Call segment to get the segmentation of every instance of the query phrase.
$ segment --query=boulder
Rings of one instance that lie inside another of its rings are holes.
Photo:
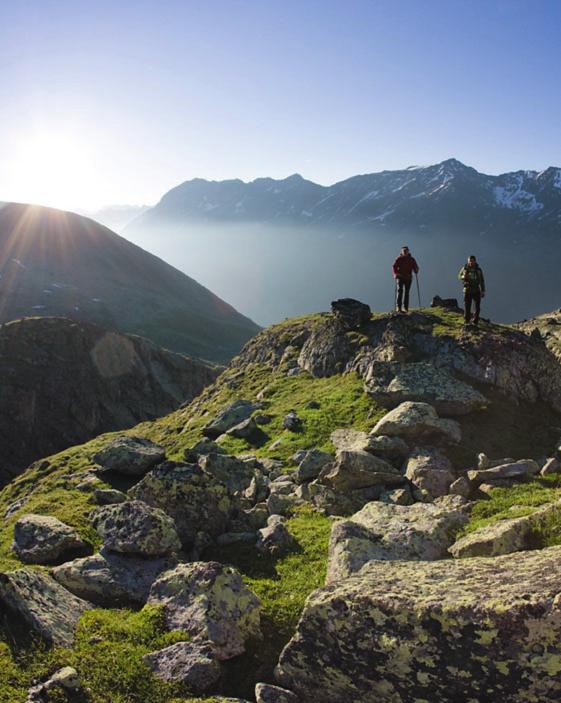
[[[385,461],[365,451],[359,451],[342,450],[337,453],[335,463],[327,465],[320,475],[320,482],[338,492],[342,492],[374,486],[389,486],[402,484],[404,480],[402,475],[391,465]]]
[[[349,451],[365,451],[369,445],[369,438],[368,433],[350,428],[344,428],[342,429],[337,429],[331,433],[330,438],[332,443],[338,451],[348,450]]]
[[[134,500],[123,503],[101,507],[92,512],[92,524],[104,542],[105,549],[116,552],[151,557],[166,555],[180,549],[181,545],[173,519],[161,510],[150,506],[141,501]]]
[[[451,483],[449,489],[449,494],[462,496],[466,498],[469,498],[472,492],[472,485],[468,478],[464,476],[461,476]]]
[[[430,499],[436,498],[447,494],[451,485],[455,478],[451,462],[439,449],[430,447],[416,447],[407,461],[405,475],[422,494]]]
[[[255,436],[259,429],[255,419],[250,417],[227,430],[226,435],[232,437],[249,441]]]
[[[456,298],[442,298],[437,295],[432,298],[430,307],[439,307],[455,312],[459,314],[463,313],[463,309],[458,306],[458,302]]]
[[[170,558],[147,559],[131,555],[120,554],[104,550],[97,554],[65,563],[53,569],[52,574],[55,580],[71,592],[81,598],[103,607],[118,607],[127,606],[132,603],[141,605],[146,602],[153,582],[164,572],[175,567],[177,562]]]
[[[289,431],[293,432],[297,432],[301,430],[302,426],[302,421],[295,411],[290,411],[284,418],[282,424],[283,428]]]
[[[165,459],[165,452],[164,448],[147,439],[137,437],[121,436],[114,440],[94,456],[94,461],[99,464],[102,468],[131,476],[142,476],[154,466]]]
[[[310,481],[318,477],[323,467],[333,459],[332,455],[315,448],[305,452],[294,475],[295,482],[299,484]]]
[[[364,449],[369,452],[375,455],[385,459],[394,465],[399,466],[406,459],[409,454],[409,447],[401,438],[396,436],[392,437],[381,435],[382,436],[369,435],[368,442]]]
[[[193,637],[198,637],[211,642],[216,657],[220,660],[227,660],[244,652],[246,639],[260,636],[260,606],[258,598],[246,588],[239,573],[234,569],[215,562],[194,562],[187,564],[181,564],[161,577],[153,584],[148,601],[150,605],[163,606],[167,627],[172,630],[185,630]]]
[[[385,435],[402,437],[402,439],[417,442],[425,440],[432,440],[447,443],[459,443],[461,439],[461,430],[459,424],[453,420],[439,418],[434,408],[427,403],[417,402],[404,402],[389,412],[377,423],[372,432],[375,436]]]
[[[77,556],[86,554],[90,549],[83,541],[75,529],[67,525],[56,518],[51,516],[28,514],[18,519],[15,525],[13,548],[19,558],[25,563],[40,564],[54,564]]]
[[[381,703],[432,701],[442,703],[507,701],[511,703],[555,703],[561,698],[561,617],[558,611],[561,591],[561,547],[505,555],[491,559],[481,558],[427,562],[371,562],[356,576],[310,594],[295,635],[282,652],[276,672],[278,682],[295,693],[302,703],[316,703],[320,690],[322,703],[360,702]]]
[[[0,604],[18,619],[18,626],[24,625],[31,631],[53,645],[68,647],[73,643],[75,628],[82,614],[93,607],[90,603],[75,596],[59,584],[51,577],[38,571],[20,569],[16,571],[0,573]]]
[[[266,503],[268,511],[270,515],[286,515],[290,510],[302,501],[292,492],[287,493],[273,492],[268,496]]]
[[[331,306],[331,310],[336,319],[341,323],[344,328],[350,330],[359,328],[364,324],[370,321],[371,317],[371,308],[366,304],[351,298],[345,298],[332,301]]]
[[[365,379],[365,391],[380,403],[392,407],[406,401],[429,402],[439,413],[446,415],[464,415],[484,408],[487,404],[485,397],[471,386],[455,378],[446,369],[435,367],[432,362],[423,361],[410,363],[373,363]]]
[[[259,531],[256,546],[257,550],[261,553],[276,557],[288,552],[294,546],[294,540],[287,528],[284,519],[279,515],[271,515],[267,522],[267,526]]]
[[[411,505],[414,501],[409,487],[404,488],[398,488],[382,493],[379,500],[383,502],[390,503],[397,505]]]
[[[216,684],[221,674],[220,664],[216,657],[212,644],[196,638],[191,641],[177,643],[143,656],[142,660],[157,677],[165,681],[182,683],[192,694],[204,694]]]
[[[167,461],[160,465],[147,474],[144,478],[129,491],[130,496],[162,509],[174,519],[177,532],[184,548],[192,547],[197,532],[204,526],[204,530],[212,537],[216,537],[226,531],[229,518],[232,511],[232,501],[228,494],[226,486],[207,475],[197,465]]]
[[[298,697],[293,693],[280,687],[264,683],[257,683],[255,689],[255,695],[256,703],[299,703]]]
[[[83,695],[79,691],[81,687],[78,672],[72,667],[67,666],[62,668],[57,671],[47,680],[34,686],[28,690],[28,697],[26,703],[46,703],[50,700],[48,692],[53,689],[60,688],[64,692],[66,700],[75,701],[77,695]]]
[[[225,433],[233,427],[248,419],[254,412],[262,407],[261,403],[256,403],[248,400],[238,399],[220,411],[213,420],[206,425],[202,431],[205,436],[209,438],[214,439]]]
[[[346,516],[351,515],[362,508],[366,504],[379,498],[384,491],[384,485],[377,485],[366,488],[358,489],[344,493],[337,492],[327,486],[320,484],[317,480],[308,484],[309,499],[314,506],[323,514],[331,516]]]
[[[226,486],[230,495],[234,495],[242,492],[248,488],[254,476],[254,470],[251,464],[246,463],[234,456],[223,454],[216,454],[212,453],[199,457],[199,466],[205,474]]]
[[[357,572],[368,562],[374,560],[419,560],[430,561],[445,558],[456,534],[468,522],[468,515],[463,505],[459,503],[451,506],[434,503],[417,503],[407,506],[377,502],[370,502],[348,520],[334,524],[330,537],[327,576],[327,582],[332,583]]]
[[[212,453],[221,454],[227,453],[225,449],[216,442],[206,437],[204,437],[196,443],[193,447],[187,448],[184,451],[184,458],[186,462],[194,464],[198,463],[199,456]]]
[[[109,505],[124,502],[127,500],[127,495],[119,490],[113,489],[95,489],[93,497],[95,502],[99,505]]]
[[[536,461],[529,459],[525,459],[509,463],[503,464],[490,468],[479,470],[470,470],[467,475],[470,481],[476,484],[489,483],[499,480],[506,479],[515,479],[519,480],[539,474],[540,468]]]

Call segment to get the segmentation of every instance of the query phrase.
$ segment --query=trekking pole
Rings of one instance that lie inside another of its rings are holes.
[[[421,305],[420,291],[418,278],[418,274],[416,272],[415,275],[416,281],[418,296],[419,308],[423,307]]]

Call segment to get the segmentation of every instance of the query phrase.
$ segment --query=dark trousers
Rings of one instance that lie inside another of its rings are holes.
[[[479,319],[480,313],[481,296],[481,292],[477,291],[464,291],[464,318],[467,323],[471,320],[471,307],[473,301],[475,308],[475,312],[473,318],[473,322],[477,323]]]
[[[402,305],[407,312],[409,307],[409,294],[412,282],[412,279],[407,279],[397,278],[397,284],[396,305],[397,309],[402,310]]]

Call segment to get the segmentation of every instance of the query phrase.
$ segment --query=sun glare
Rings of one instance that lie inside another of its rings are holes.
[[[93,154],[86,141],[71,135],[48,133],[37,133],[20,142],[16,147],[15,163],[12,175],[12,191],[23,193],[21,200],[37,204],[63,208],[70,208],[84,202],[96,184]]]

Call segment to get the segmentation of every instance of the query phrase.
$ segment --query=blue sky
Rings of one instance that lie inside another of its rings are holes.
[[[545,0],[303,0],[107,1],[0,0],[0,199],[31,200],[64,207],[94,208],[109,203],[154,203],[169,188],[192,177],[252,179],[259,176],[284,177],[294,172],[326,185],[355,174],[435,162],[453,156],[487,173],[561,165],[559,29],[561,25],[561,2]]]

